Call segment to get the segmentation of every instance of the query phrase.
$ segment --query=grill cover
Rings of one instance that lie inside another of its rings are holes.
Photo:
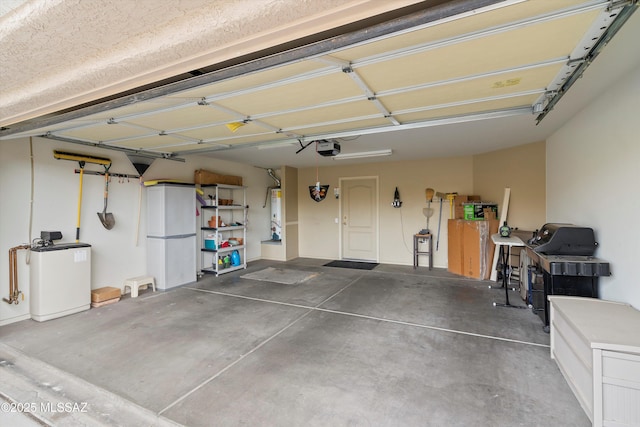
[[[547,223],[540,229],[532,239],[528,242],[534,251],[548,255],[564,255],[587,256],[593,256],[597,247],[594,234],[593,229],[585,227],[581,227],[570,224]]]

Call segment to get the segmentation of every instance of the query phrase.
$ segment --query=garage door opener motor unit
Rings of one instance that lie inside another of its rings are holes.
[[[337,141],[333,140],[317,140],[317,153],[323,156],[330,157],[334,156],[340,153],[340,145]]]

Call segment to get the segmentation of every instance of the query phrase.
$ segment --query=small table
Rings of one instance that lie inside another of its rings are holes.
[[[429,262],[428,266],[431,271],[433,262],[432,243],[432,234],[428,233],[429,234],[415,234],[413,237],[413,268],[415,269],[418,265],[418,255],[428,255]],[[420,240],[426,240],[428,245],[428,251],[420,251],[418,246]]]
[[[501,262],[502,270],[502,284],[505,290],[505,303],[502,304],[494,302],[493,305],[496,306],[518,308],[527,308],[529,307],[511,305],[509,301],[508,292],[509,279],[508,278],[508,263],[511,251],[511,247],[524,247],[525,245],[523,241],[517,236],[504,237],[497,233],[491,236],[493,243],[499,246],[499,261]]]

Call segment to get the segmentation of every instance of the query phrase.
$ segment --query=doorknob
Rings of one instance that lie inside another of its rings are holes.
[[[343,223],[343,225],[347,225],[347,216],[344,216]]]

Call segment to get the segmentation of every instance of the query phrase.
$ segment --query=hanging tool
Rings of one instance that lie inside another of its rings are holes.
[[[80,160],[79,164],[80,170],[79,189],[78,202],[77,213],[76,236],[76,243],[79,243],[80,230],[81,218],[82,194],[83,190],[83,179],[85,162]]]
[[[81,216],[82,194],[83,182],[84,168],[86,163],[100,164],[106,167],[111,165],[111,159],[81,154],[65,152],[54,150],[54,158],[68,160],[77,161],[80,168],[80,177],[77,214],[76,237],[76,243],[79,243]]]
[[[125,179],[126,179],[128,183],[130,178],[135,179],[139,179],[141,175],[130,174],[114,173],[110,173],[110,175],[113,179],[114,176],[118,178],[118,183],[125,183]],[[93,175],[104,176],[104,172],[97,171],[93,171],[85,170],[84,175]],[[77,174],[81,173],[79,169],[76,169],[73,171]]]
[[[452,219],[454,219],[454,203],[453,205],[454,200],[458,193],[456,192],[452,193],[448,193],[446,194],[446,198],[449,202],[450,206],[450,214],[449,218]]]
[[[139,183],[138,202],[137,221],[135,235],[135,246],[139,245],[138,244],[139,236],[139,230],[141,213],[142,197],[142,188],[144,187],[143,180],[143,176],[147,169],[148,169],[155,159],[149,157],[131,154],[127,154],[128,159],[129,159],[139,175]]]
[[[105,167],[105,172],[104,176],[105,178],[104,201],[104,207],[103,212],[98,212],[97,214],[102,224],[107,230],[111,230],[115,224],[115,219],[112,213],[107,213],[108,194],[109,176],[109,172],[110,165]]]
[[[69,160],[81,162],[88,163],[100,164],[104,166],[111,164],[111,160],[107,158],[81,154],[65,152],[54,150],[54,158],[59,159]]]
[[[143,176],[144,170],[143,171],[139,171],[140,175],[139,180],[138,203],[137,220],[136,224],[135,241],[135,246],[138,246],[139,236],[139,230],[141,213],[142,197],[143,180]]]
[[[439,214],[438,229],[437,236],[436,251],[440,250],[439,249],[439,244],[441,227],[442,211],[442,204],[443,199],[441,198],[440,198],[440,205]]]
[[[420,234],[430,234],[429,225],[429,220],[433,213],[433,209],[430,207],[432,199],[434,195],[434,190],[431,188],[426,188],[425,191],[426,200],[427,204],[427,208],[423,208],[423,214],[426,218],[426,228],[420,231]]]
[[[438,226],[438,232],[436,246],[436,251],[440,250],[439,249],[439,245],[442,216],[442,210],[443,200],[446,199],[450,202],[450,217],[448,218],[454,219],[453,202],[458,192],[450,193],[442,193],[438,192],[435,197],[438,197],[440,201],[439,217]]]

